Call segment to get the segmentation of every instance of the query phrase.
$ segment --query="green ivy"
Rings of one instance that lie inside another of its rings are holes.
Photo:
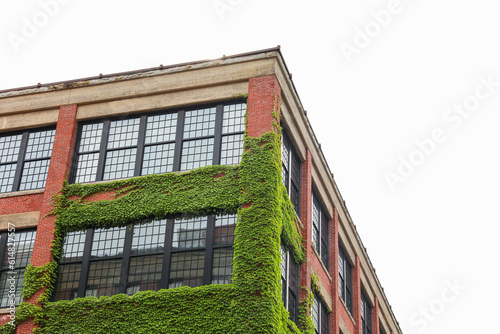
[[[281,179],[281,145],[279,133],[272,131],[258,138],[244,137],[245,149],[240,166],[208,166],[188,172],[146,176],[111,182],[87,185],[65,184],[60,194],[55,199],[56,230],[52,250],[54,261],[42,267],[28,266],[22,297],[28,298],[44,286],[46,291],[38,300],[41,307],[25,303],[20,304],[15,324],[32,317],[38,326],[37,333],[217,333],[311,333],[310,296],[300,304],[300,329],[290,320],[281,298],[280,261],[280,243],[287,248],[296,262],[300,263],[306,260],[298,220]],[[54,279],[65,233],[90,228],[114,227],[152,219],[186,217],[239,212],[235,234],[232,284],[203,286],[195,288],[184,287],[157,291],[145,291],[129,296],[122,294],[100,298],[88,297],[67,301],[47,302],[55,283]],[[16,328],[7,324],[0,328],[0,333],[10,333]]]

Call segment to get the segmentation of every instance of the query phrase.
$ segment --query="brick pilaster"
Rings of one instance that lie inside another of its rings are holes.
[[[270,75],[261,77],[253,78],[249,80],[247,115],[247,127],[246,127],[248,135],[252,137],[259,137],[272,130],[277,131],[273,125],[275,122],[279,122],[279,113],[281,102],[281,89],[275,75]],[[276,112],[277,121],[272,113]]]
[[[339,334],[339,324],[340,318],[339,312],[340,312],[339,308],[344,306],[340,304],[339,287],[338,259],[339,245],[339,223],[338,212],[336,208],[334,208],[333,213],[333,218],[330,224],[331,229],[330,238],[330,247],[331,251],[330,254],[330,272],[333,280],[332,283],[332,288],[331,295],[333,299],[333,309],[332,315],[330,318],[331,323],[330,330],[331,334]]]
[[[355,334],[362,334],[361,317],[361,292],[360,269],[360,259],[356,254],[355,264],[352,277],[353,281],[353,316],[355,323]]]
[[[51,248],[51,244],[54,239],[55,221],[55,216],[47,216],[53,210],[53,196],[57,194],[63,186],[63,181],[68,177],[70,170],[76,134],[77,126],[76,115],[77,109],[77,105],[68,105],[60,107],[54,140],[51,159],[48,172],[45,189],[41,204],[40,215],[31,263],[35,266],[41,266],[46,264],[52,260]],[[18,326],[17,333],[22,334],[32,333],[36,326],[32,320],[27,320]],[[44,289],[42,289],[26,301],[31,303],[36,304],[36,299],[43,293]]]
[[[372,325],[372,333],[374,334],[378,334],[380,333],[379,326],[379,308],[378,299],[375,295],[374,300],[374,305],[372,309],[371,315]]]

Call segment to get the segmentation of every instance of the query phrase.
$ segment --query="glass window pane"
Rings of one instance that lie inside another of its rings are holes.
[[[25,160],[37,159],[44,158],[48,158],[51,156],[54,138],[55,134],[55,130],[49,130],[45,131],[31,132],[29,135],[26,150]]]
[[[124,244],[126,227],[114,227],[116,228],[104,229],[96,229],[94,233],[91,254],[91,258],[104,257],[115,256],[123,254],[123,248]]]
[[[214,135],[215,128],[216,108],[212,107],[213,108],[209,108],[187,111],[185,112],[184,131],[184,139],[195,138],[197,137],[210,136]]]
[[[224,106],[223,111],[223,124],[222,133],[224,134],[238,132],[244,132],[245,123],[246,103],[241,103],[237,104],[228,105]]]
[[[58,300],[71,300],[77,298],[78,289],[80,276],[81,272],[81,263],[73,264],[59,265],[58,270],[57,281],[55,287],[53,300],[57,301]]]
[[[98,151],[100,148],[103,127],[103,123],[97,123],[93,124],[87,124],[82,126],[82,130],[80,140],[79,152],[81,153],[94,151]]]
[[[212,275],[212,284],[229,284],[231,281],[232,268],[233,250],[232,248],[221,248],[214,250],[213,260]]]
[[[199,218],[184,219],[180,219],[175,221],[174,226],[174,232],[173,236],[172,249],[200,248],[205,246],[207,223],[207,217],[197,217]]]
[[[238,135],[222,136],[221,151],[221,158],[220,165],[227,165],[238,164],[241,162],[241,158],[243,151],[243,134]]]
[[[12,271],[5,271],[1,273],[0,278],[0,308],[9,307],[11,304],[11,300],[13,300],[15,305],[20,304],[22,300],[21,297],[21,291],[23,286],[24,276],[25,269],[17,269]],[[13,289],[15,297],[12,299],[8,298]]]
[[[86,238],[86,231],[78,231],[76,232],[71,232],[67,233],[64,239],[63,247],[61,257],[61,262],[77,261],[81,261],[83,256],[84,247]]]
[[[90,263],[85,296],[93,296],[98,298],[101,296],[111,296],[117,294],[119,291],[119,284],[121,272],[122,260],[116,260],[94,261]]]
[[[0,193],[12,191],[12,187],[14,182],[15,172],[16,172],[17,164],[13,163],[15,164],[0,165]]]
[[[41,160],[26,162],[23,169],[19,190],[23,190],[36,189],[44,188],[50,162],[50,158],[45,160]]]
[[[129,149],[108,152],[106,157],[104,173],[103,180],[119,179],[122,178],[132,177],[134,174],[136,155],[137,148]]]
[[[166,228],[167,220],[157,220],[139,225],[134,225],[133,230],[133,234],[131,252],[132,255],[143,254],[148,254],[152,253],[163,252],[164,248]]]
[[[0,163],[14,162],[18,160],[18,157],[21,144],[22,136],[20,133],[19,135],[15,135],[5,136],[0,137]]]
[[[145,140],[146,144],[166,142],[169,141],[174,141],[176,136],[177,118],[177,113],[168,114],[151,116],[147,117],[147,122]]]
[[[234,233],[236,225],[237,219],[236,215],[226,215],[224,216],[216,217],[215,224],[215,228],[214,245],[232,245],[234,241]]]
[[[173,253],[171,259],[171,265],[169,279],[169,288],[173,288],[183,286],[197,287],[202,285],[202,279],[203,279],[205,251],[193,251],[187,252]]]
[[[97,169],[98,167],[99,153],[92,153],[88,154],[82,154],[77,157],[77,163],[75,181],[77,183],[81,183],[92,182],[96,181]]]
[[[135,119],[130,119],[114,121],[110,122],[109,136],[107,148],[112,149],[132,146],[136,146],[138,137],[139,130],[140,118],[133,118]]]
[[[214,140],[212,137],[207,139],[196,140],[188,141],[183,143],[182,153],[181,166],[180,170],[189,170],[208,165],[212,165],[213,160]]]
[[[130,263],[127,287],[126,292],[127,294],[131,295],[139,291],[151,290],[158,291],[161,276],[163,259],[163,255],[155,255],[151,256],[131,257]]]
[[[31,257],[36,235],[36,231],[16,231],[14,241],[10,237],[7,241],[8,249],[13,246],[9,244],[12,242],[15,250],[14,255],[15,260],[14,267],[19,268],[26,267],[30,263]],[[9,263],[9,252],[10,251],[6,251],[3,261],[2,269],[9,268],[9,264],[12,265],[12,262]]]
[[[162,173],[172,172],[173,170],[174,159],[175,149],[175,143],[170,143],[172,144],[168,144],[149,146],[145,146],[144,151],[143,162],[141,175],[157,174]]]

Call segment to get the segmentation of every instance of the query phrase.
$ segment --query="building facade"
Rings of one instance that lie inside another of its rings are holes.
[[[296,333],[391,334],[402,333],[343,201],[302,106],[279,48],[275,48],[222,58],[4,91],[0,93],[0,260],[0,333],[86,333]]]

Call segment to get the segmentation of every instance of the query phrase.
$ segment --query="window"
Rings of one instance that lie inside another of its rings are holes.
[[[341,298],[344,302],[351,315],[353,311],[352,294],[352,268],[343,250],[339,243],[339,257],[338,261],[339,271],[339,294]]]
[[[365,294],[362,291],[361,296],[361,316],[362,334],[370,334],[372,333],[372,329],[371,312],[372,309]]]
[[[61,257],[59,261],[59,272],[53,299],[58,300],[89,296],[99,297],[105,295],[109,296],[120,293],[133,294],[139,291],[178,287],[186,285],[193,287],[209,284],[227,284],[231,282],[234,233],[236,222],[236,215],[212,216],[187,219],[174,219],[155,220],[144,223],[106,229],[90,229],[86,231],[72,232],[66,234]]]
[[[329,334],[329,326],[328,311],[326,307],[318,296],[318,295],[314,294],[312,309],[312,316],[316,334]]]
[[[285,250],[283,246],[281,246],[281,261],[280,265],[281,271],[282,295],[283,302],[285,307],[288,311],[290,315],[290,319],[296,323],[298,323],[299,297],[299,273],[300,269],[298,264],[292,259],[289,252]]]
[[[300,167],[301,167],[299,158],[290,141],[285,131],[283,129],[282,134],[282,179],[285,186],[288,192],[290,200],[294,206],[295,210],[298,216],[300,213],[300,178],[301,172]]]
[[[55,132],[53,128],[43,130],[33,130],[12,134],[0,135],[0,193],[24,190],[37,189],[44,188],[51,156]]]
[[[25,267],[30,263],[36,234],[36,231],[13,231],[0,233],[0,259],[2,259],[2,264],[0,270],[0,307],[8,307],[11,305],[18,305],[21,301],[21,292],[23,285]]]
[[[323,263],[328,270],[329,267],[329,219],[322,206],[320,202],[319,198],[313,190],[312,195],[312,241],[316,250],[320,256]]]
[[[222,104],[210,107],[149,114],[126,119],[110,120],[81,124],[79,130],[72,177],[72,181],[81,183],[124,178],[136,176],[194,169],[201,166],[220,164],[240,164],[243,147],[243,137],[246,106],[245,102],[235,104]]]

